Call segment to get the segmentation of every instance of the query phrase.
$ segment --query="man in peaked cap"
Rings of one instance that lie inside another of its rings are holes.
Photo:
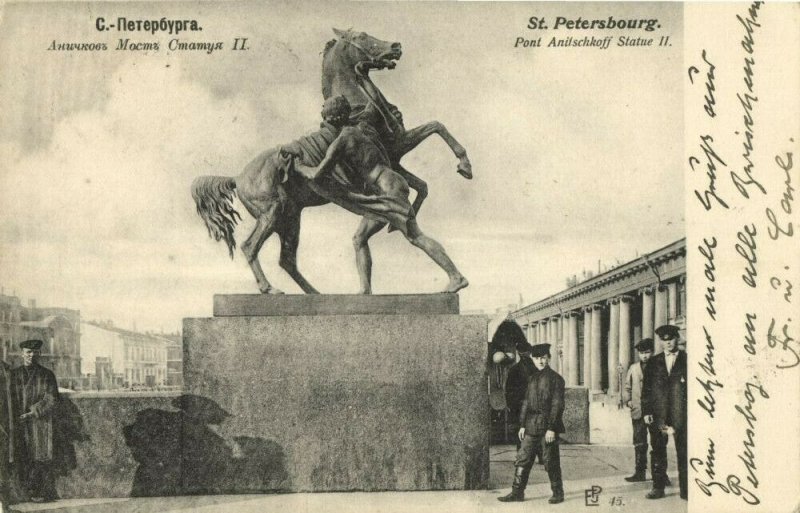
[[[666,324],[655,329],[656,334],[662,341],[671,340],[678,340],[679,336],[679,329],[676,325]]]
[[[649,427],[652,451],[653,488],[646,496],[651,499],[664,498],[664,487],[666,483],[666,460],[667,432],[672,428],[676,450],[679,476],[680,496],[684,500],[688,499],[687,448],[687,353],[678,349],[679,328],[673,325],[667,324],[658,327],[655,331],[664,345],[664,352],[652,357],[644,371],[642,412],[646,423]]]
[[[22,482],[33,500],[39,502],[48,502],[58,499],[52,465],[53,455],[53,424],[52,413],[58,399],[58,390],[56,378],[52,371],[38,364],[40,350],[43,344],[42,340],[27,340],[20,343],[22,353],[23,365],[12,370],[11,375],[14,399],[14,409],[17,414],[20,427],[21,448],[19,462]]]
[[[635,451],[635,471],[633,475],[624,479],[629,482],[637,482],[647,480],[645,475],[647,464],[648,428],[644,421],[642,413],[642,393],[644,374],[644,370],[653,353],[654,347],[654,342],[652,338],[645,338],[636,344],[639,361],[632,364],[628,370],[624,385],[624,399],[631,413],[633,432],[633,440]]]
[[[519,436],[521,443],[515,463],[515,473],[511,493],[497,499],[503,502],[518,502],[524,500],[524,492],[534,460],[537,455],[543,463],[549,478],[553,494],[548,502],[552,504],[563,502],[564,494],[561,472],[558,434],[565,432],[563,420],[565,382],[563,378],[550,368],[550,344],[537,344],[532,347],[532,356],[533,362],[538,371],[531,377],[521,409]]]
[[[519,355],[519,361],[514,364],[509,370],[506,382],[505,393],[507,407],[509,411],[509,418],[515,425],[519,418],[519,414],[524,401],[529,381],[534,374],[538,372],[531,358],[532,347],[526,340],[518,340],[516,344],[516,350]],[[519,449],[521,442],[517,441],[517,449]],[[518,431],[520,425],[513,431]]]

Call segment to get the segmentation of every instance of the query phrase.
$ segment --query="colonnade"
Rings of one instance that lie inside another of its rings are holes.
[[[563,376],[568,386],[579,386],[581,369],[583,385],[596,392],[602,391],[604,368],[607,373],[608,394],[618,394],[621,385],[619,377],[623,378],[630,364],[634,344],[643,338],[654,338],[654,328],[675,320],[677,316],[677,288],[675,282],[665,284],[648,286],[636,291],[641,298],[638,303],[641,308],[641,325],[634,326],[633,306],[637,303],[635,295],[625,294],[585,305],[544,318],[534,319],[518,318],[531,344],[551,343],[551,367]],[[579,362],[579,323],[582,323],[583,359]],[[655,353],[663,352],[663,344],[656,339]],[[607,355],[603,362],[602,341],[607,340]]]

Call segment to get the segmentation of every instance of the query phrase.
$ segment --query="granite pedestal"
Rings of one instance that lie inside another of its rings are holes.
[[[485,372],[487,317],[458,315],[457,295],[414,296],[244,296],[215,298],[215,317],[184,319],[184,379],[186,392],[211,401],[231,416],[220,419],[200,419],[184,431],[201,431],[202,437],[184,432],[184,465],[194,476],[183,483],[187,493],[298,491],[486,489],[489,470],[489,412]],[[203,443],[186,443],[197,438]]]

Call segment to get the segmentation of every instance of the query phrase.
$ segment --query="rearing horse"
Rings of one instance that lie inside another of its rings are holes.
[[[277,233],[281,241],[280,265],[305,293],[319,293],[298,270],[296,257],[299,241],[301,210],[306,207],[326,204],[330,201],[315,192],[309,181],[296,173],[288,172],[290,164],[279,146],[263,152],[249,163],[241,174],[235,177],[217,176],[204,176],[194,179],[191,189],[198,213],[204,221],[212,238],[225,241],[232,258],[236,244],[233,234],[241,215],[233,208],[233,198],[237,195],[246,209],[256,220],[256,227],[241,246],[262,293],[281,294],[267,279],[258,260],[259,251],[272,233]],[[394,61],[401,56],[400,44],[381,41],[364,33],[344,32],[333,29],[340,39],[328,42],[323,60],[323,95],[327,98],[332,95],[345,95],[360,115],[371,114],[373,119],[381,119],[377,127],[394,167],[417,193],[413,207],[416,212],[427,194],[426,183],[401,167],[398,160],[428,136],[437,133],[446,141],[459,159],[458,173],[471,179],[471,166],[464,150],[441,123],[435,121],[405,132],[399,111],[386,101],[367,75],[370,69],[394,68]]]
[[[324,99],[341,95],[347,98],[357,118],[364,112],[374,111],[369,119],[377,118],[383,120],[376,127],[392,162],[392,167],[405,178],[409,185],[417,194],[412,206],[417,214],[427,194],[427,183],[404,168],[399,162],[401,158],[430,136],[436,134],[442,138],[459,160],[457,172],[468,179],[472,178],[471,164],[466,151],[441,122],[432,121],[409,130],[405,129],[401,112],[386,100],[382,93],[369,78],[368,73],[371,69],[395,68],[395,61],[403,55],[400,43],[391,43],[389,52],[374,58],[369,51],[385,43],[363,32],[332,30],[340,39],[329,41],[324,53],[322,72],[322,90]],[[355,66],[346,64],[356,62]]]

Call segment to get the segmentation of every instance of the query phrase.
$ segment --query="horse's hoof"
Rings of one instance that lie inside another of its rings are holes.
[[[462,176],[467,179],[472,179],[473,177],[471,166],[465,166],[459,165],[457,168],[457,172]]]
[[[277,295],[281,295],[285,294],[284,292],[279,289],[272,287],[270,287],[265,290],[261,290],[261,293],[264,294]]]

